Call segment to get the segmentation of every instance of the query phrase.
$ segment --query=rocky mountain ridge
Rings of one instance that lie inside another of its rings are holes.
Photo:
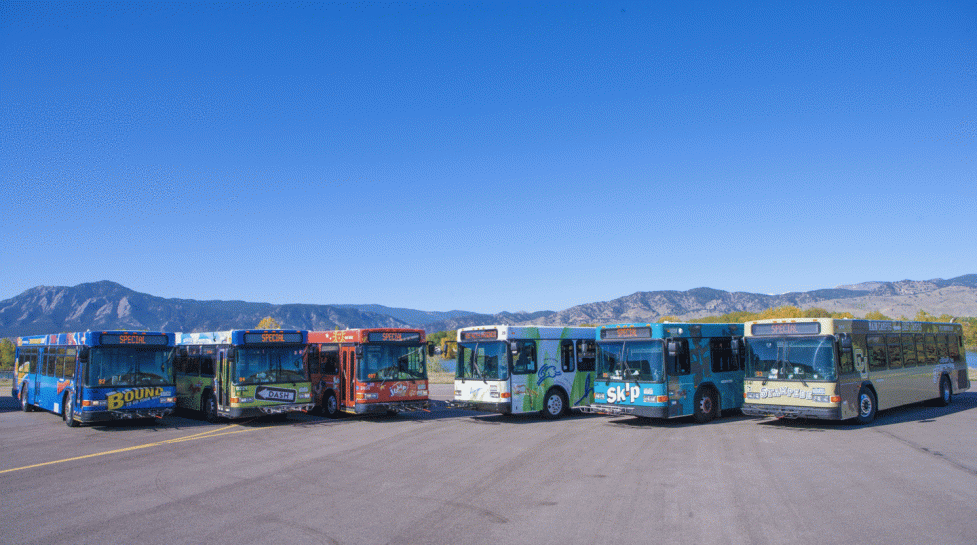
[[[114,329],[180,331],[204,331],[253,328],[263,317],[270,316],[287,328],[316,330],[363,327],[422,327],[430,332],[477,325],[503,324],[576,325],[584,323],[601,324],[628,322],[653,322],[666,315],[689,319],[740,311],[759,312],[767,308],[789,305],[805,308],[815,306],[838,312],[848,311],[859,317],[874,309],[892,317],[913,316],[920,309],[936,315],[977,316],[977,273],[944,280],[881,282],[868,282],[812,291],[772,295],[699,288],[683,291],[638,292],[609,301],[582,304],[561,311],[509,312],[482,314],[459,311],[437,312],[385,307],[381,305],[325,305],[293,304],[279,305],[238,301],[202,301],[159,297],[137,292],[111,281],[87,283],[71,287],[38,286],[0,303],[0,338],[57,332]]]

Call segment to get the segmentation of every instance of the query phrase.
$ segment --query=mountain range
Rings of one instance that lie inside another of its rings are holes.
[[[935,315],[977,316],[977,273],[945,280],[868,282],[810,291],[771,295],[700,288],[684,291],[661,291],[639,292],[609,301],[582,304],[561,311],[509,312],[482,314],[458,310],[441,312],[389,307],[376,304],[339,304],[329,305],[289,304],[281,305],[240,301],[203,301],[159,297],[137,292],[111,281],[86,283],[71,287],[38,286],[0,303],[0,337],[75,331],[121,329],[125,330],[204,331],[254,328],[264,317],[272,317],[284,328],[319,330],[366,327],[421,327],[430,333],[475,325],[508,324],[567,325],[657,321],[662,315],[688,319],[740,311],[759,312],[768,308],[789,305],[805,308],[815,306],[838,312],[848,311],[859,317],[874,309],[892,317],[913,316],[921,309]]]

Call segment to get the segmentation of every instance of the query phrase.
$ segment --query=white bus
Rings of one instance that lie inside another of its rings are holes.
[[[592,403],[596,352],[595,327],[525,326],[494,325],[464,328],[459,330],[457,336],[458,348],[453,407],[512,414],[540,412],[547,418],[556,419],[573,407]]]
[[[932,399],[941,405],[950,403],[953,393],[966,390],[970,387],[961,324],[906,321],[885,321],[819,318],[815,319],[772,319],[747,322],[745,328],[747,354],[743,414],[795,418],[801,417],[838,420],[854,418],[858,423],[869,423],[876,417],[876,411]]]

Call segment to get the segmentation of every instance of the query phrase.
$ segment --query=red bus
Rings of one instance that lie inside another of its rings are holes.
[[[372,328],[329,331],[310,331],[306,354],[306,369],[313,388],[314,402],[326,416],[337,417],[340,412],[355,414],[397,413],[428,409],[428,381],[426,363],[427,349],[424,329]]]

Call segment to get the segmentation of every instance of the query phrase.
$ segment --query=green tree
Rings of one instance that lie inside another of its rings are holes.
[[[257,324],[256,329],[280,329],[282,328],[278,321],[270,316],[264,318]]]
[[[672,315],[665,315],[660,317],[657,321],[657,323],[674,322],[679,322],[681,321],[679,317]]]
[[[865,315],[865,319],[870,320],[891,320],[891,318],[885,315],[878,311],[870,311]]]
[[[13,342],[9,339],[3,338],[5,339],[0,340],[0,370],[12,370],[13,368],[15,348]]]

